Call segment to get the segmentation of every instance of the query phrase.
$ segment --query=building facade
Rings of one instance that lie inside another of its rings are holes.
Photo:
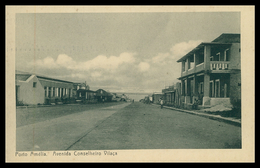
[[[230,104],[230,100],[236,99],[241,101],[241,82],[240,39],[240,34],[223,34],[211,42],[204,42],[200,44],[195,48],[185,55],[178,60],[177,62],[181,63],[181,77],[177,78],[181,81],[181,102],[185,105],[189,104],[193,104],[196,100],[200,104],[204,106],[213,106],[219,104]]]
[[[174,105],[175,99],[175,91],[174,86],[169,86],[168,88],[162,89],[162,93],[164,94],[163,98],[164,96],[164,103],[167,105]]]
[[[111,93],[107,92],[106,91],[102,89],[98,89],[96,92],[96,98],[98,102],[111,102],[112,100],[113,95]]]
[[[59,100],[68,99],[72,98],[73,94],[72,96],[73,86],[73,82],[66,81],[52,78],[40,76],[37,76],[44,89],[45,92],[44,97],[45,95],[46,104],[51,103],[55,103],[55,101]],[[49,103],[48,101],[49,99]]]
[[[96,96],[96,92],[91,90],[90,89],[89,85],[86,84],[86,82],[84,83],[74,83],[74,88],[75,96],[77,100],[80,100],[80,102],[87,103],[96,103],[97,101]]]
[[[159,92],[154,92],[152,95],[152,97],[153,103],[158,104],[159,104],[159,100],[164,98],[164,94]]]
[[[73,82],[57,79],[29,73],[24,72],[16,71],[16,104],[29,104],[27,105],[34,104],[47,104],[61,102],[65,102],[69,100],[73,97]]]
[[[39,80],[36,75],[26,74],[17,74],[15,75],[16,89],[16,105],[36,104],[43,104],[45,100],[44,97],[44,90]]]

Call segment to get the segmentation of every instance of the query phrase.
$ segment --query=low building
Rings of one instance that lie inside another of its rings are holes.
[[[69,103],[70,100],[73,96],[73,82],[58,79],[42,76],[37,75],[37,77],[39,80],[41,84],[44,89],[45,104],[56,103],[58,102]]]
[[[98,102],[111,102],[112,100],[113,95],[110,93],[102,89],[98,89],[96,92],[96,98]]]
[[[162,93],[164,94],[164,103],[167,105],[174,105],[175,99],[175,91],[174,86],[169,86],[168,88],[162,89]]]
[[[159,99],[160,99],[164,97],[163,93],[159,92],[154,92],[152,95],[152,97],[153,103],[158,104],[159,104]]]
[[[16,104],[19,105],[41,104],[45,104],[56,103],[60,102],[67,103],[73,98],[73,92],[74,84],[73,82],[57,79],[44,76],[25,72],[17,71],[16,72],[15,76],[16,88]]]
[[[84,103],[95,103],[97,102],[96,93],[97,92],[87,89],[89,90],[85,89],[78,89],[77,92],[77,100],[79,100]]]
[[[43,104],[45,100],[44,93],[45,95],[45,93],[44,89],[36,75],[28,74],[17,74],[15,75],[16,91],[16,105],[20,105],[39,104]]]

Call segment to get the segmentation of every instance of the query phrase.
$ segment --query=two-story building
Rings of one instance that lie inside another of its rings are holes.
[[[182,57],[176,62],[181,62],[181,77],[177,78],[181,81],[181,101],[185,108],[185,105],[194,103],[195,99],[199,101],[201,105],[206,106],[211,106],[224,103],[225,104],[230,104],[230,98],[239,99],[241,100],[241,77],[240,42],[240,34],[222,34],[211,42],[203,42],[195,48]]]

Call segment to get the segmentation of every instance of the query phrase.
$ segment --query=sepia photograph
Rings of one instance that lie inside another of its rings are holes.
[[[98,157],[114,157],[129,151],[149,151],[183,149],[187,152],[200,149],[242,150],[244,142],[242,136],[242,121],[244,122],[242,106],[242,85],[243,81],[242,74],[243,69],[241,65],[245,57],[242,53],[242,18],[240,11],[204,11],[196,12],[188,11],[182,12],[178,10],[170,12],[158,11],[138,11],[134,12],[130,10],[113,12],[107,11],[100,12],[93,7],[87,12],[79,12],[82,8],[71,7],[75,12],[56,11],[47,12],[42,9],[34,13],[39,8],[28,8],[30,12],[15,12],[13,20],[14,26],[14,41],[12,45],[7,45],[6,53],[13,53],[13,113],[12,124],[14,131],[13,158],[27,159],[52,157],[53,161],[59,157],[80,158],[99,160]]]

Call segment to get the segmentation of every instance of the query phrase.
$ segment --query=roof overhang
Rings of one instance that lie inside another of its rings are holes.
[[[163,93],[174,93],[176,91],[166,91]]]
[[[210,42],[203,42],[201,43],[196,47],[189,52],[178,60],[176,61],[178,62],[182,62],[184,60],[188,57],[192,55],[200,49],[201,49],[205,46],[207,45],[214,46],[218,46],[216,45],[223,46],[229,46],[233,43],[226,43]]]

